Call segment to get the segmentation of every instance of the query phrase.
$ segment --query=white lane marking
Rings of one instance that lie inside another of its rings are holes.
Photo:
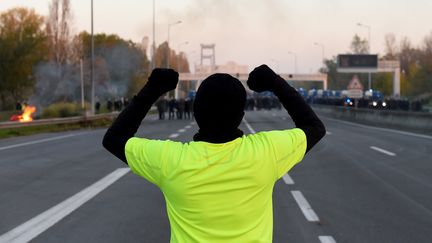
[[[189,124],[194,125],[196,124],[196,122],[192,122]]]
[[[331,135],[332,133],[328,131],[326,131],[326,135]]]
[[[174,133],[170,135],[169,138],[175,138],[179,136],[179,134],[178,133]]]
[[[336,242],[332,236],[319,236],[319,239],[321,243],[336,243]]]
[[[27,142],[17,144],[1,147],[0,146],[0,151],[24,146],[41,143],[67,138],[76,136],[88,133],[86,132],[81,132],[83,133],[79,133],[66,135],[54,137],[38,140]]]
[[[376,127],[370,126],[365,125],[351,122],[338,120],[338,119],[329,118],[324,116],[325,118],[326,119],[350,125],[354,125],[365,128],[378,130],[383,131],[396,133],[404,135],[406,135],[423,138],[430,139],[432,139],[432,136],[408,132],[396,130],[385,128]]]
[[[394,153],[381,148],[373,146],[370,146],[370,148],[377,151],[385,154],[391,156],[396,156],[396,154]]]
[[[291,192],[293,196],[300,208],[307,220],[311,222],[318,222],[319,220],[318,216],[316,214],[301,192],[299,191],[291,191]]]
[[[15,243],[28,242],[52,226],[71,213],[105,189],[131,170],[128,168],[119,168],[93,184],[71,197],[35,217],[0,236],[0,242],[13,242]]]
[[[288,173],[284,174],[286,175],[282,175],[284,176],[282,177],[285,183],[289,185],[291,185],[295,184],[291,177],[290,177]]]
[[[181,133],[185,132],[187,130],[185,129],[179,129],[178,132]]]
[[[286,117],[282,117],[282,120],[286,120],[287,118]]]
[[[276,117],[276,114],[274,113],[271,114],[273,115],[271,116]]]
[[[193,126],[189,125],[188,125],[184,128],[189,129]]]
[[[247,121],[246,119],[243,119],[243,121],[250,132],[251,133],[253,134],[256,133],[256,132]]]

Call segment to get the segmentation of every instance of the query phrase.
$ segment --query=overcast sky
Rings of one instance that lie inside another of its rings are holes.
[[[299,72],[304,73],[316,72],[321,65],[322,49],[313,43],[317,42],[324,45],[326,58],[349,51],[350,42],[355,34],[368,39],[368,28],[357,26],[358,22],[371,26],[371,44],[373,53],[383,53],[385,33],[394,33],[399,41],[401,37],[407,36],[415,46],[421,45],[423,38],[432,32],[432,0],[329,0],[323,1],[311,0],[156,0],[156,45],[167,40],[168,25],[181,19],[182,23],[171,27],[170,36],[170,46],[177,51],[180,43],[188,41],[188,45],[181,45],[181,50],[186,52],[191,63],[199,62],[200,44],[216,43],[216,64],[223,64],[230,61],[248,65],[250,69],[265,62],[279,72],[294,72],[294,56],[288,53],[293,52],[297,54]],[[115,33],[124,38],[139,42],[147,35],[152,40],[152,18],[153,0],[94,0],[94,24],[95,32]],[[73,29],[75,33],[85,30],[90,31],[90,0],[71,0],[72,10],[74,17]],[[0,0],[0,11],[19,6],[34,8],[39,14],[47,15],[49,0]]]

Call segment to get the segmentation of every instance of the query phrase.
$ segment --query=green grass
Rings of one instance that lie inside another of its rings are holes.
[[[42,125],[38,126],[21,127],[17,128],[0,129],[0,139],[19,136],[24,136],[41,133],[58,132],[63,131],[76,130],[88,128],[107,127],[112,123],[112,119],[102,118],[101,119],[90,121],[65,124]]]

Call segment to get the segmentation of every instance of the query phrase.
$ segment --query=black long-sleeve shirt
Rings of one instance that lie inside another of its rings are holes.
[[[126,143],[137,131],[142,121],[150,109],[152,105],[159,97],[149,87],[145,86],[132,100],[130,104],[122,111],[107,131],[103,139],[103,146],[109,151],[124,162],[127,163],[124,150]],[[296,127],[302,129],[306,135],[307,144],[306,153],[325,135],[326,131],[324,125],[311,108],[304,100],[296,90],[280,77],[280,82],[274,92],[295,123]]]
[[[275,95],[277,96],[284,107],[288,112],[295,124],[297,128],[301,129],[306,133],[307,144],[306,153],[326,134],[326,130],[324,125],[309,105],[305,101],[301,95],[291,86],[283,79],[279,75],[278,78],[279,80],[278,85],[274,90]]]

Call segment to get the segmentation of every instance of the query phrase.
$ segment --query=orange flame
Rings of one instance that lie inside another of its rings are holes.
[[[15,121],[24,122],[28,122],[33,120],[32,115],[32,114],[36,112],[36,107],[34,106],[26,105],[24,109],[22,114],[20,115],[13,115],[10,119],[10,120]]]

